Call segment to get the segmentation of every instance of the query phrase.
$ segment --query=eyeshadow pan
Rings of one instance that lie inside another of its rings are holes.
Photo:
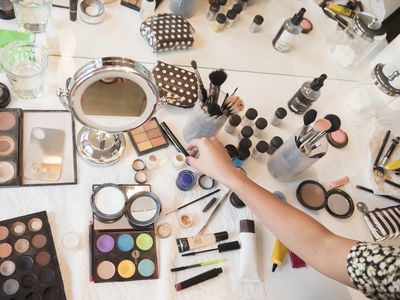
[[[43,300],[53,300],[58,298],[59,296],[56,289],[52,288],[48,288],[44,291],[43,296]]]
[[[0,112],[0,130],[5,131],[10,129],[14,127],[16,122],[16,120],[13,114],[9,112]]]
[[[149,234],[145,233],[140,233],[142,234],[139,234],[136,240],[136,244],[138,248],[144,251],[146,251],[152,248],[153,244],[153,240],[151,236]]]
[[[300,194],[303,200],[308,206],[313,207],[318,207],[322,206],[325,200],[325,198],[324,191],[318,186],[314,184],[305,184],[301,189]]]
[[[16,236],[20,236],[24,234],[26,230],[26,227],[24,223],[20,222],[16,222],[12,225],[11,229],[12,233]]]
[[[157,122],[153,119],[150,120],[146,123],[143,125],[144,130],[148,131],[149,130],[154,129],[152,128],[156,128],[158,127]]]
[[[140,261],[138,265],[138,271],[141,275],[145,277],[149,277],[154,273],[155,269],[155,265],[152,260],[146,259],[144,259]]]
[[[16,267],[14,262],[10,261],[4,261],[0,266],[0,274],[4,276],[11,276],[15,271]]]
[[[18,263],[18,267],[23,271],[32,269],[33,265],[33,259],[31,257],[27,256],[23,256],[19,258]]]
[[[14,140],[7,136],[0,136],[0,155],[3,156],[10,155],[8,154],[12,153],[15,148],[15,145]]]
[[[38,265],[43,266],[47,266],[49,264],[50,260],[50,256],[48,252],[42,251],[36,255],[36,256],[35,260]]]
[[[156,129],[153,129],[147,132],[147,135],[149,139],[151,139],[161,136],[161,133],[159,129],[158,128],[154,128]]]
[[[32,241],[32,245],[36,248],[39,249],[44,247],[45,246],[47,242],[47,238],[43,235],[41,234],[37,234],[33,237]]]
[[[3,285],[3,289],[4,293],[5,293],[10,296],[11,295],[13,295],[18,292],[19,288],[19,282],[14,279],[9,279],[5,281]]]
[[[144,151],[148,150],[152,148],[152,145],[150,141],[147,141],[139,143],[138,142],[137,146],[139,150],[140,151]]]
[[[140,127],[134,129],[130,131],[132,135],[136,135],[141,133],[145,131],[143,127],[144,126],[140,126]]]
[[[34,218],[32,219],[28,222],[28,226],[31,231],[36,232],[40,230],[41,230],[42,226],[43,226],[43,222],[39,219],[38,218]]]
[[[145,132],[138,134],[134,136],[135,141],[137,142],[135,143],[140,143],[148,140],[148,138],[146,132]]]
[[[22,278],[21,283],[24,288],[31,289],[37,284],[37,279],[34,275],[28,274]]]
[[[134,246],[134,242],[133,238],[129,235],[128,234],[124,234],[120,236],[119,236],[117,241],[117,245],[120,250],[124,252],[127,252],[131,250]]]
[[[118,273],[121,277],[126,279],[130,278],[135,274],[136,270],[136,268],[133,262],[129,260],[122,260],[118,265]]]
[[[54,272],[52,270],[48,269],[43,269],[45,270],[40,271],[39,276],[39,280],[44,283],[47,284],[51,284],[53,281],[55,277]]]
[[[10,256],[11,252],[12,252],[12,248],[10,244],[6,243],[2,243],[1,245],[0,243],[0,258],[8,258],[6,257]]]
[[[96,244],[97,249],[101,252],[106,253],[110,252],[114,247],[114,241],[112,237],[108,235],[102,235],[97,239]]]
[[[154,147],[159,147],[157,146],[165,145],[167,142],[165,138],[163,137],[165,136],[162,136],[158,137],[154,139],[151,140],[151,144],[152,143]]]
[[[9,232],[8,228],[4,226],[0,226],[0,241],[6,239],[8,236]]]
[[[97,268],[97,272],[98,276],[104,280],[107,280],[113,277],[115,273],[115,268],[114,264],[109,261],[104,261],[100,263]]]
[[[24,239],[20,239],[16,241],[14,245],[14,249],[19,253],[24,253],[29,250],[29,245],[30,245],[28,240]]]
[[[10,162],[2,161],[0,163],[0,183],[4,183],[8,181],[14,177],[15,175],[15,169],[13,165]]]

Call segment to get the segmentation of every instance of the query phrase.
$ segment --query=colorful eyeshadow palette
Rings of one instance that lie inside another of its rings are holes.
[[[160,127],[158,120],[154,117],[148,121],[148,122],[141,126],[128,132],[131,142],[139,156],[150,153],[157,150],[168,147],[169,144]]]
[[[8,109],[0,111],[0,187],[26,186],[77,184],[74,127],[73,119],[70,112],[66,111],[45,111],[33,110],[35,111],[16,109]],[[52,128],[48,128],[50,123]]]
[[[98,283],[101,282],[127,281],[139,280],[158,279],[157,249],[154,230],[145,231],[125,230],[116,231],[100,230],[94,230],[92,237],[92,243],[94,282]]]
[[[40,212],[7,220],[0,222],[0,299],[4,300],[25,299],[39,299],[48,300],[56,299],[61,300],[66,299],[63,283],[52,235],[46,211]]]

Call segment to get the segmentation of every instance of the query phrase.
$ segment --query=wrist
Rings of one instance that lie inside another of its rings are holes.
[[[225,175],[222,183],[226,186],[231,190],[235,190],[240,186],[248,179],[246,175],[239,168],[233,167],[228,173],[227,171],[226,177]]]

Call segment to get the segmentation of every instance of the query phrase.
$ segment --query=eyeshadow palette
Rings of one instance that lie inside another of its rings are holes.
[[[104,230],[94,230],[92,237],[94,282],[98,283],[101,282],[127,281],[137,280],[158,279],[157,249],[154,230],[145,231],[125,230],[112,231]]]
[[[51,231],[46,211],[40,212],[3,221],[0,222],[0,299],[4,300],[25,299],[41,299],[45,300],[56,299],[61,300],[66,299],[64,287]]]
[[[70,112],[66,111],[43,111],[35,110],[8,109],[0,111],[0,187],[25,186],[77,184],[74,127],[73,119]],[[50,123],[52,128],[48,128]]]
[[[140,11],[141,4],[141,0],[122,0],[121,3],[121,5],[131,8],[137,11]],[[156,0],[156,7],[158,7],[158,6],[162,0]]]
[[[160,127],[158,120],[154,117],[148,121],[148,122],[141,126],[128,132],[131,142],[139,156],[150,153],[157,150],[168,147],[169,144]]]

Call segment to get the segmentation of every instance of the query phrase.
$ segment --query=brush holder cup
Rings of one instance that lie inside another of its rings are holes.
[[[308,156],[299,149],[296,142],[300,132],[300,129],[286,141],[284,143],[280,148],[278,148],[268,160],[267,165],[270,175],[279,181],[288,182],[294,181],[297,177],[299,175],[315,163],[327,153],[328,145],[326,138],[322,137],[318,142],[319,146],[318,153],[312,155],[316,157]]]
[[[217,135],[220,130],[224,125],[228,117],[224,115],[219,117],[211,116],[202,109],[203,104],[202,101],[198,100],[193,108],[191,113],[189,116],[183,129],[183,136],[186,142],[190,142],[194,138],[208,137],[212,137]],[[220,97],[225,94],[221,93]],[[198,98],[201,99],[201,97]]]

